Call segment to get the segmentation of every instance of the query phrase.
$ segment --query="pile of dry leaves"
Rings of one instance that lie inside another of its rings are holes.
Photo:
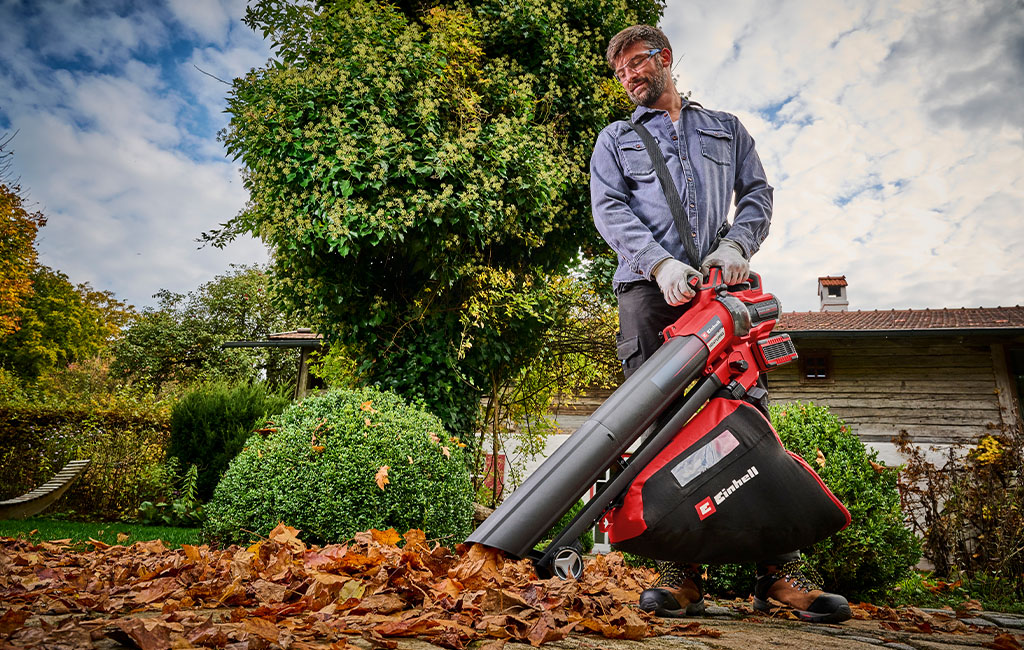
[[[487,640],[487,649],[499,648],[508,640],[526,641],[535,646],[576,633],[591,633],[611,638],[637,639],[661,635],[720,635],[692,621],[673,624],[629,608],[653,577],[647,570],[627,567],[617,553],[590,560],[580,582],[537,579],[529,562],[503,560],[499,553],[480,546],[452,550],[428,541],[420,530],[400,535],[392,530],[361,533],[349,544],[310,548],[297,538],[297,530],[280,524],[268,538],[247,548],[231,547],[223,550],[190,546],[171,552],[159,540],[125,547],[93,542],[95,551],[81,552],[65,544],[0,539],[0,641],[3,648],[37,647],[92,648],[94,642],[112,640],[144,649],[204,647],[261,648],[343,648],[359,636],[378,647],[396,648],[395,637],[418,637],[443,647],[461,649],[476,640]]]

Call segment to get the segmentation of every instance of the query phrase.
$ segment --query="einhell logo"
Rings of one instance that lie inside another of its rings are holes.
[[[716,510],[715,506],[710,497],[706,497],[705,499],[698,503],[695,507],[700,520],[703,520],[715,512]]]
[[[714,496],[714,500],[717,505],[723,502],[738,489],[759,474],[756,466],[752,466],[740,477],[733,480],[730,486],[720,491]]]

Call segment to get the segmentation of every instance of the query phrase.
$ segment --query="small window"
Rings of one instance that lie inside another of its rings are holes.
[[[801,381],[806,382],[816,382],[831,381],[833,378],[831,355],[826,351],[800,351],[800,357]]]
[[[840,286],[828,286],[827,289],[828,296],[833,297],[841,297],[842,293]]]

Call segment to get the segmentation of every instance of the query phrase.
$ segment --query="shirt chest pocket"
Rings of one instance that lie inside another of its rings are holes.
[[[626,174],[633,178],[641,178],[655,175],[652,161],[648,152],[642,141],[636,140],[632,141],[620,142],[618,146],[620,159],[624,170]]]
[[[701,148],[701,152],[704,157],[720,165],[730,165],[733,158],[733,135],[727,131],[697,128]]]

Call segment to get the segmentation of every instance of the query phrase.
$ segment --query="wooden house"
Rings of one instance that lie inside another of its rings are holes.
[[[842,277],[818,278],[823,311],[784,313],[774,331],[789,333],[800,357],[799,361],[767,374],[771,399],[778,402],[809,401],[829,406],[832,412],[847,422],[862,440],[869,443],[887,442],[904,430],[920,444],[970,442],[989,432],[1020,424],[1022,381],[1024,377],[1024,307],[864,311],[846,311],[846,280]],[[829,294],[829,287],[842,289]]]

